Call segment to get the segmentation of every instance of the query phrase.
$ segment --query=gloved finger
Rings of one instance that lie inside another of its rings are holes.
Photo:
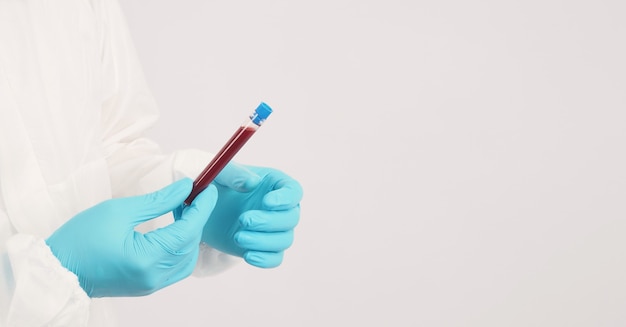
[[[297,226],[300,216],[300,206],[295,206],[297,207],[288,210],[278,211],[271,211],[251,210],[243,213],[239,218],[239,222],[243,230],[262,232],[276,232],[292,230]]]
[[[178,220],[181,218],[183,211],[186,206],[184,204],[180,204],[179,206],[175,208],[172,212],[173,212],[174,220]]]
[[[252,251],[275,252],[283,251],[292,245],[294,238],[293,230],[270,233],[246,231],[239,231],[234,235],[234,239],[237,245],[244,249]]]
[[[278,267],[282,263],[284,255],[283,251],[277,252],[265,252],[253,251],[249,251],[244,254],[243,258],[246,262],[251,265],[262,268],[271,268]]]
[[[117,201],[116,208],[125,208],[131,212],[120,213],[120,214],[131,219],[131,223],[135,225],[160,216],[173,210],[177,207],[184,201],[191,191],[193,183],[190,178],[184,178],[167,186],[164,188],[155,192],[143,195],[117,199],[113,201]]]
[[[248,192],[256,188],[261,181],[261,177],[244,166],[230,161],[216,177],[215,182],[221,185],[240,192]]]
[[[273,190],[267,193],[263,198],[263,207],[268,210],[284,210],[293,208],[297,206],[303,197],[303,191],[301,185],[295,180],[285,175],[286,176],[279,180],[274,185]]]
[[[192,250],[198,246],[202,234],[203,228],[215,206],[218,196],[217,188],[213,185],[210,185],[196,197],[190,206],[184,208],[180,218],[169,225],[150,232],[145,234],[146,238],[161,245],[163,249],[171,253],[187,252],[190,245]]]

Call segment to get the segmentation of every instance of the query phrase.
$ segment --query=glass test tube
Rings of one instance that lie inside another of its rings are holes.
[[[213,180],[258,129],[272,112],[272,110],[266,103],[261,103],[251,115],[242,124],[235,132],[228,141],[214,157],[211,161],[200,174],[193,183],[192,191],[188,197],[184,202],[186,205],[190,205],[197,195],[207,188]]]

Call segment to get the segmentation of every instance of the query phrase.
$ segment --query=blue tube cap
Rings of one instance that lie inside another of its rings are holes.
[[[261,125],[269,116],[273,111],[266,103],[262,102],[261,103],[256,109],[254,113],[251,118],[253,122],[257,125]]]

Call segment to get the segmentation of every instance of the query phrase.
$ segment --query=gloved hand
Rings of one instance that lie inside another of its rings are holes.
[[[202,230],[215,205],[218,190],[213,186],[209,187],[196,198],[190,206],[182,208],[181,205],[191,191],[192,183],[191,179],[183,179],[151,194],[105,201],[78,214],[53,233],[46,242],[63,266],[77,275],[81,286],[90,297],[121,296],[136,296],[147,295],[191,275],[197,261]],[[141,223],[160,216],[178,207],[180,208],[174,222],[167,226],[144,234],[138,232],[133,229]]]
[[[299,183],[282,172],[269,168],[243,166],[233,163],[229,163],[214,181],[219,193],[217,204],[204,228],[202,240],[212,247],[229,254],[242,257],[250,264],[258,267],[267,268],[276,267],[282,263],[284,250],[291,246],[294,238],[294,229],[298,223],[300,214],[300,207],[299,203],[302,197],[302,189]]]

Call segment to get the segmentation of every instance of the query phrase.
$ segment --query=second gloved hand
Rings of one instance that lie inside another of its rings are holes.
[[[121,296],[139,296],[149,294],[189,276],[192,272],[197,261],[202,229],[215,205],[217,194],[215,187],[209,187],[197,197],[189,207],[180,207],[191,191],[192,181],[187,178],[170,185],[159,191],[146,195],[108,200],[84,211],[72,218],[51,235],[46,242],[63,266],[77,275],[81,286],[90,297]],[[134,231],[135,227],[141,223],[167,213],[177,208],[178,213],[174,222],[167,226],[144,234]]]
[[[216,206],[204,229],[202,240],[212,247],[229,254],[242,257],[250,264],[258,267],[267,268],[276,267],[282,263],[285,250],[291,246],[294,238],[294,229],[298,223],[300,214],[300,201],[302,197],[302,188],[297,181],[285,174],[275,169],[259,167],[243,166],[231,163],[215,178],[215,184],[218,188],[219,196]]]

